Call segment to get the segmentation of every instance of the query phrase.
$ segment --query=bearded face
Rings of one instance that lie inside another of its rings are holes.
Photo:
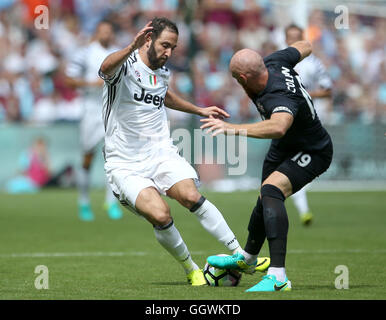
[[[147,52],[148,59],[150,64],[151,64],[151,69],[155,70],[156,69],[161,68],[166,62],[168,58],[167,57],[163,57],[159,55],[157,55],[154,42],[152,42],[148,51]]]
[[[165,29],[158,38],[152,41],[147,52],[147,56],[152,69],[154,70],[162,67],[167,61],[171,55],[176,46],[178,39],[178,35],[175,33],[167,29]]]

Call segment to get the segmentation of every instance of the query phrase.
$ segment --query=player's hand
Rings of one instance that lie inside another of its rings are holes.
[[[216,118],[220,119],[229,118],[230,116],[227,112],[215,106],[209,106],[211,107],[201,108],[201,115],[205,117],[212,118]]]
[[[201,119],[200,121],[205,123],[199,128],[202,129],[207,129],[206,132],[207,134],[212,133],[212,136],[217,136],[217,135],[222,133],[227,134],[235,134],[235,130],[232,126],[232,125],[224,121],[210,117],[211,118]]]
[[[150,33],[153,29],[152,25],[151,27],[152,21],[149,21],[144,28],[139,31],[132,42],[133,50],[135,50],[141,47],[145,43],[146,35]]]

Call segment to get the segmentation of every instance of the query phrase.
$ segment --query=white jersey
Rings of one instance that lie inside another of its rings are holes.
[[[331,79],[328,75],[325,67],[319,58],[312,54],[297,64],[294,69],[299,74],[303,84],[308,92],[319,89],[331,89],[332,85]],[[312,98],[316,110],[320,119],[323,121],[326,115],[327,109],[330,102],[328,99],[322,98]]]
[[[94,41],[87,46],[77,51],[67,65],[65,72],[68,77],[73,78],[82,79],[88,82],[96,82],[99,78],[98,71],[103,60],[111,53],[117,50],[115,47],[104,48],[98,41]],[[102,109],[102,92],[101,88],[95,87],[85,87],[82,91],[83,97],[86,101],[95,103],[95,108]]]
[[[151,157],[159,148],[173,146],[164,105],[165,97],[167,92],[170,73],[168,69],[164,67],[152,71],[141,59],[137,49],[121,67],[112,78],[108,79],[100,72],[100,76],[106,80],[103,91],[103,117],[105,128],[105,159],[107,163],[139,162]]]
[[[319,88],[330,89],[332,85],[331,80],[326,71],[325,67],[319,58],[312,54],[300,62],[295,66],[295,71],[300,75],[303,84],[307,90],[312,91]]]
[[[103,140],[104,134],[104,129],[102,119],[102,109],[103,105],[102,94],[102,87],[93,86],[82,88],[82,99],[83,113],[80,124],[80,139],[81,147],[83,152],[90,152]],[[117,49],[113,47],[104,48],[99,42],[95,41],[78,51],[73,57],[66,67],[66,75],[71,78],[82,79],[88,82],[95,82],[99,80],[98,71],[103,60],[111,53]]]

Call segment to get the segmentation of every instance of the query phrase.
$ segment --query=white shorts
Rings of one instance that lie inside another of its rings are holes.
[[[101,141],[103,141],[105,134],[104,126],[101,111],[97,112],[94,104],[94,111],[88,106],[85,107],[85,111],[82,118],[80,122],[80,142],[83,153],[87,153],[93,151]]]
[[[186,179],[193,179],[198,185],[198,177],[194,168],[182,157],[177,153],[178,149],[174,147],[170,147],[157,150],[147,161],[128,163],[112,163],[106,162],[105,167],[107,179],[114,193],[122,204],[127,208],[135,213],[138,213],[135,207],[136,200],[140,192],[144,189],[150,187],[154,187],[161,195],[166,195],[166,191],[170,189],[176,183]]]

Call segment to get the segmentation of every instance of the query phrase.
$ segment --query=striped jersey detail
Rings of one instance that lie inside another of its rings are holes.
[[[108,96],[104,122],[105,131],[106,130],[109,117],[111,112],[112,106],[115,100],[117,92],[117,86],[120,82],[123,74],[126,75],[127,73],[127,63],[125,62],[122,66],[117,76],[110,82],[112,83],[107,83]]]

